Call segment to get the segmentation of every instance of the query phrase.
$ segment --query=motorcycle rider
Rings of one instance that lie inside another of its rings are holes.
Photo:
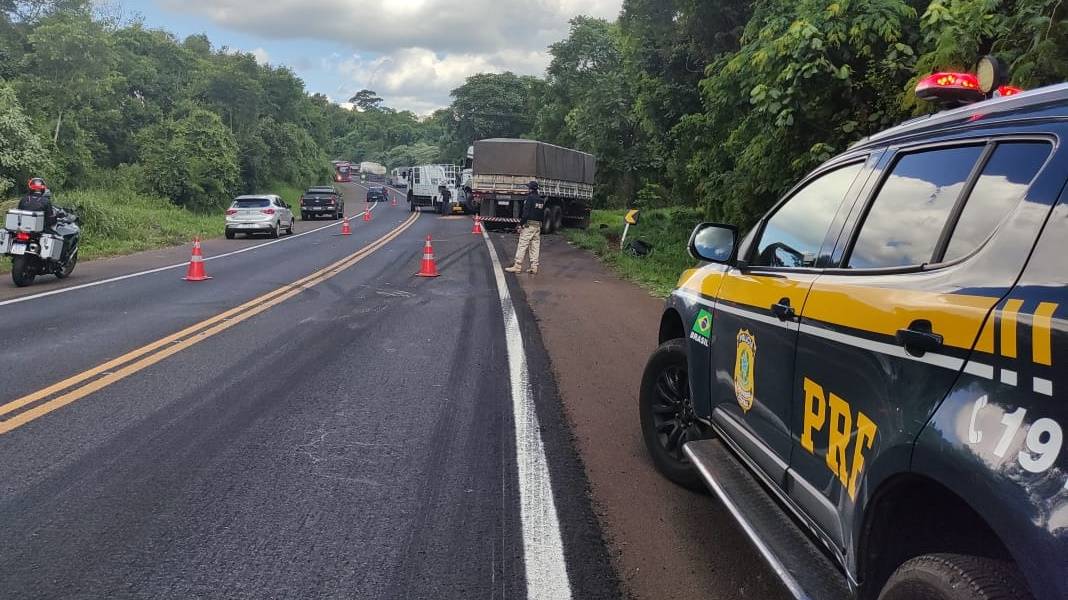
[[[46,229],[50,229],[54,227],[59,216],[59,211],[53,206],[51,198],[51,193],[46,184],[44,179],[39,177],[34,177],[28,181],[29,192],[21,198],[17,209],[45,213],[45,225]]]

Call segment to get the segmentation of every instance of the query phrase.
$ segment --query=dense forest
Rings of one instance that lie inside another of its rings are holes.
[[[277,183],[300,185],[325,177],[329,159],[374,160],[392,167],[459,159],[472,140],[500,136],[535,138],[592,152],[599,158],[598,203],[603,206],[695,205],[714,218],[747,224],[803,173],[863,136],[933,108],[916,102],[911,91],[919,74],[948,69],[969,69],[982,54],[994,53],[1011,65],[1014,85],[1030,87],[1068,80],[1068,8],[1059,0],[625,0],[617,21],[575,17],[568,37],[550,46],[551,62],[543,78],[502,73],[474,75],[452,93],[452,104],[426,116],[390,109],[372,89],[353,93],[351,110],[305,92],[303,82],[287,68],[258,64],[253,56],[214,46],[205,36],[177,37],[94,11],[86,0],[0,0],[0,196],[13,194],[29,172],[43,172],[60,188],[134,186],[192,209],[218,207],[234,193],[263,189]]]

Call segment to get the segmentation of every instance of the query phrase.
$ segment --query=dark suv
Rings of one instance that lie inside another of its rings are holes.
[[[698,225],[691,238],[690,253],[702,263],[682,276],[663,313],[657,348],[644,373],[639,401],[643,438],[658,470],[686,487],[708,485],[796,598],[1068,598],[1068,457],[1064,434],[1068,418],[1068,372],[1068,292],[1068,146],[1068,84],[970,104],[903,124],[858,143],[802,180],[741,240],[732,226]]]
[[[388,200],[388,197],[385,188],[382,186],[369,186],[367,190],[366,199],[367,203],[374,202],[384,202]]]
[[[345,205],[343,196],[338,189],[332,186],[319,186],[309,188],[300,198],[299,202],[302,221],[321,216],[328,216],[336,220],[342,218],[345,213]]]

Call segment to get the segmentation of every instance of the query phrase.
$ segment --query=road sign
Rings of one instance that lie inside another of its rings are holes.
[[[627,212],[625,216],[625,220],[627,224],[632,225],[638,225],[639,221],[639,209],[632,209]]]

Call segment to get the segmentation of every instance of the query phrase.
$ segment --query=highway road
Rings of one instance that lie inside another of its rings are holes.
[[[0,298],[0,598],[613,598],[621,594],[587,492],[588,483],[572,442],[537,327],[514,280],[504,278],[487,237],[470,234],[470,219],[411,213],[402,206],[377,205],[370,223],[354,218],[351,237],[324,221],[280,241],[235,240],[218,247],[207,243],[209,282],[189,283],[165,256],[139,270],[128,261],[98,272],[82,271],[61,286],[46,284]],[[431,234],[441,277],[416,278],[426,236]],[[349,214],[362,211],[362,203],[349,202]]]

